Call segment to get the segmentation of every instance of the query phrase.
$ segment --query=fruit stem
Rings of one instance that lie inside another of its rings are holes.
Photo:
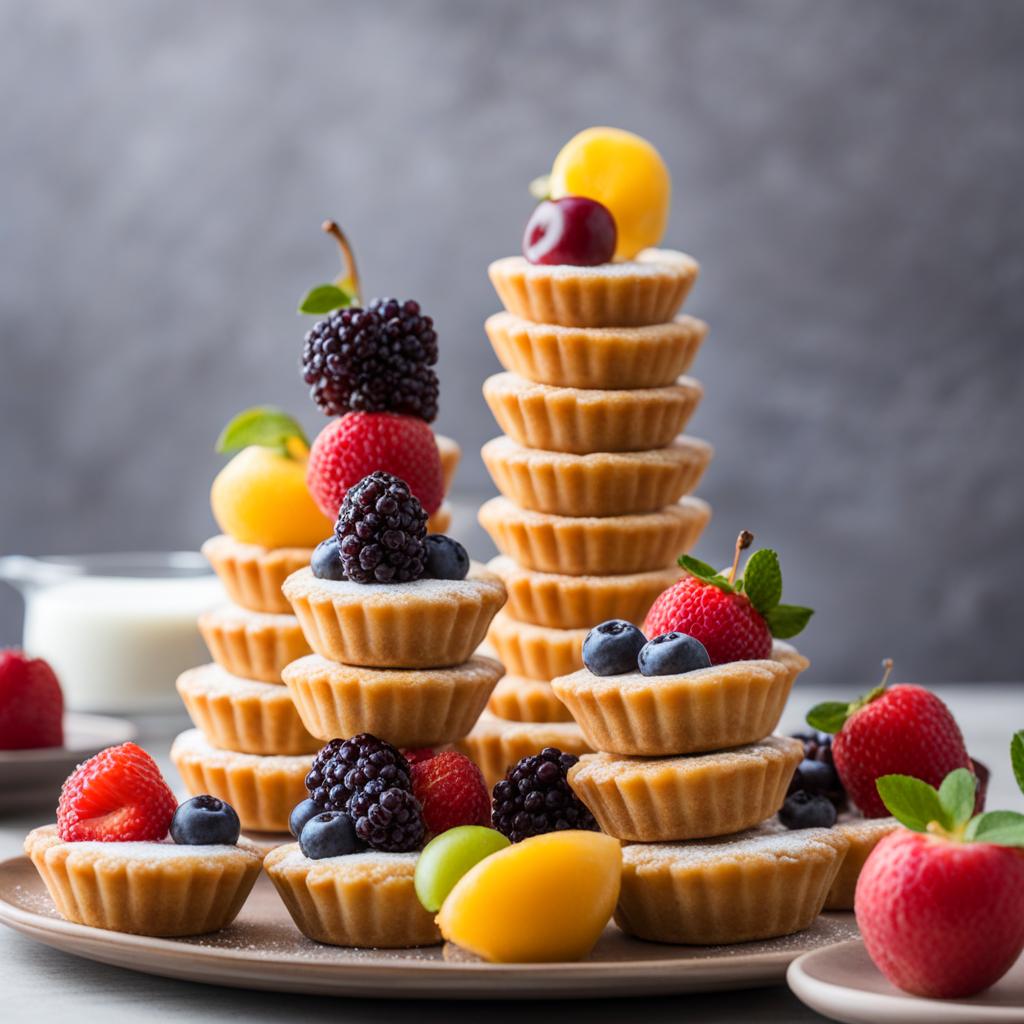
[[[885,658],[882,662],[882,666],[884,671],[882,679],[877,689],[880,691],[885,689],[888,683],[894,664],[893,659],[889,658]]]
[[[750,547],[754,540],[754,536],[750,531],[742,530],[738,536],[735,547],[733,562],[728,577],[729,585],[734,583],[739,564],[740,555],[742,551]]]
[[[343,232],[335,221],[328,219],[323,222],[321,227],[324,232],[332,236],[337,242],[341,251],[343,266],[342,278],[350,282],[356,294],[352,298],[357,304],[360,300],[361,287],[353,251],[351,246]]]

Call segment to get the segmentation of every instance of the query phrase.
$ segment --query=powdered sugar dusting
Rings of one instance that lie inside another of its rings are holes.
[[[800,861],[809,856],[834,855],[841,846],[845,846],[844,841],[829,829],[815,828],[788,832],[757,829],[718,839],[696,841],[689,843],[636,844],[623,848],[624,864],[640,868],[662,866],[684,868],[708,866],[732,862]]]
[[[386,584],[362,584],[346,580],[326,580],[315,578],[309,568],[302,569],[288,577],[283,587],[285,595],[306,596],[324,595],[333,598],[356,598],[361,604],[374,605],[399,603],[409,600],[439,601],[453,597],[478,599],[481,594],[503,585],[479,562],[471,562],[470,572],[464,580],[442,580],[426,578],[409,582]]]
[[[641,251],[635,260],[607,263],[594,266],[578,266],[566,264],[548,265],[530,263],[522,256],[506,257],[493,262],[490,268],[491,272],[523,275],[530,280],[581,278],[592,279],[630,277],[658,277],[666,274],[688,276],[696,272],[697,264],[693,258],[684,253],[674,250],[652,248]]]

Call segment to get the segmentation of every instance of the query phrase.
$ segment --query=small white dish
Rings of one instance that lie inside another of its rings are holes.
[[[790,988],[801,1001],[822,1015],[845,1024],[1024,1024],[1024,956],[996,985],[975,997],[961,1000],[941,1000],[916,997],[895,989],[874,965],[859,939],[805,953],[789,965],[786,977]]]

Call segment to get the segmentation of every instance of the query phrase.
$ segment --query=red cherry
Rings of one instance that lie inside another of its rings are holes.
[[[523,241],[523,254],[530,263],[547,265],[560,264],[591,266],[611,261],[616,245],[617,231],[614,218],[606,206],[589,198],[569,196],[556,200],[545,200],[538,205],[527,224]]]

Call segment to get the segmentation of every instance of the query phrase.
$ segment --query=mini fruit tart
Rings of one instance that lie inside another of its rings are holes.
[[[452,520],[452,511],[451,506],[448,502],[444,502],[433,515],[428,518],[427,523],[427,532],[431,534],[446,534],[450,528]]]
[[[680,316],[669,322],[634,328],[573,328],[529,321],[502,311],[486,319],[485,329],[498,358],[506,370],[536,383],[585,389],[635,389],[668,386],[689,369],[708,330],[707,324],[693,317]]]
[[[545,681],[573,672],[582,665],[581,647],[587,631],[579,629],[556,629],[517,621],[503,611],[494,618],[487,636],[488,641],[497,653],[499,659],[513,675]]]
[[[335,737],[371,733],[401,748],[437,747],[456,741],[470,731],[504,670],[500,662],[478,655],[453,668],[406,670],[360,668],[329,661],[318,655],[309,655],[286,668],[284,678],[297,712],[310,731],[324,741]]]
[[[842,815],[834,827],[835,831],[849,842],[849,848],[841,863],[839,871],[829,890],[824,906],[825,910],[853,910],[857,881],[868,857],[881,840],[899,827],[898,821],[893,817],[866,819],[853,815]]]
[[[695,378],[683,376],[668,386],[636,390],[585,390],[537,384],[511,373],[498,373],[484,381],[483,395],[503,432],[523,446],[552,452],[575,453],[647,451],[667,446],[686,425],[703,396],[703,388]]]
[[[519,722],[540,723],[572,722],[571,713],[555,695],[549,682],[515,675],[507,675],[498,682],[488,702],[487,709],[498,718]]]
[[[252,544],[246,544],[223,534],[210,539],[203,544],[202,550],[223,584],[231,601],[251,611],[269,613],[290,613],[291,609],[281,590],[284,580],[291,574],[309,563],[313,549],[296,547],[271,549]]]
[[[310,652],[296,617],[291,614],[255,612],[230,604],[202,613],[198,620],[199,630],[215,662],[227,672],[238,677],[270,683],[280,683],[282,670],[286,665]]]
[[[696,489],[713,455],[713,447],[702,440],[681,435],[665,447],[641,452],[600,452],[582,455],[526,448],[504,435],[483,445],[481,455],[495,484],[504,496],[523,508],[556,515],[598,517],[650,513],[674,504],[684,495]]]
[[[435,439],[441,463],[444,492],[449,493],[453,479],[461,459],[461,447],[454,439],[435,433]],[[445,532],[443,530],[434,532]]]
[[[487,273],[505,309],[515,316],[538,323],[575,327],[631,327],[665,323],[672,320],[682,305],[698,276],[699,264],[684,252],[649,247],[627,261],[586,266],[563,264],[532,264],[521,256],[506,257],[490,264]]]
[[[620,757],[603,753],[584,756],[569,772],[569,781],[577,795],[589,807],[604,832],[622,840],[648,843],[677,841],[726,835],[750,828],[774,814],[782,804],[793,773],[803,754],[798,740],[772,736],[758,742],[716,753],[653,759]]]

